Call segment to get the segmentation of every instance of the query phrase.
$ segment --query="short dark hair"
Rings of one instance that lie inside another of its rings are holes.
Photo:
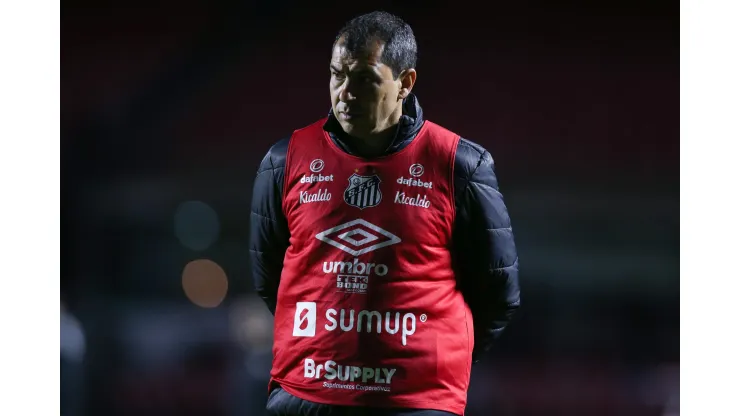
[[[334,43],[344,36],[345,46],[350,53],[354,55],[365,50],[372,41],[381,40],[384,44],[384,49],[380,61],[391,68],[394,78],[398,77],[403,70],[416,67],[417,55],[417,43],[411,27],[399,17],[383,11],[377,11],[358,16],[349,21],[338,33]]]

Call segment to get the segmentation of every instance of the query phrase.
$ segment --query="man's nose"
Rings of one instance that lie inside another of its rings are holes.
[[[356,95],[352,92],[350,80],[345,80],[344,84],[341,87],[339,95],[339,98],[341,101],[348,102],[353,100],[356,99]]]

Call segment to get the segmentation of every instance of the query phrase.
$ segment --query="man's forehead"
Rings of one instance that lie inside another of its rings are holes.
[[[381,43],[372,44],[350,51],[341,39],[334,45],[331,61],[332,65],[339,67],[373,67],[378,68],[383,65],[380,60],[383,48]]]

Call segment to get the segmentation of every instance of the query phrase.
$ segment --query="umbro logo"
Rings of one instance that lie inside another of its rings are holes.
[[[399,237],[377,226],[362,219],[358,219],[339,225],[318,233],[315,237],[320,240],[352,255],[357,256],[385,247],[402,242]]]

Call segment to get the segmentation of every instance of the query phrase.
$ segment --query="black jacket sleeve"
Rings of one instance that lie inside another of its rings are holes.
[[[283,183],[287,150],[289,137],[280,141],[270,148],[260,164],[254,184],[251,207],[250,228],[250,256],[253,281],[258,294],[267,305],[270,311],[274,314],[276,308],[278,288],[283,265],[284,256],[289,244],[290,235],[282,208]]]
[[[453,255],[458,273],[458,284],[473,314],[475,345],[473,355],[474,361],[478,361],[482,352],[487,351],[508,324],[521,303],[518,275],[518,257],[511,223],[505,203],[499,188],[492,157],[482,146],[461,138],[457,151],[455,162],[456,217],[453,235]]]

